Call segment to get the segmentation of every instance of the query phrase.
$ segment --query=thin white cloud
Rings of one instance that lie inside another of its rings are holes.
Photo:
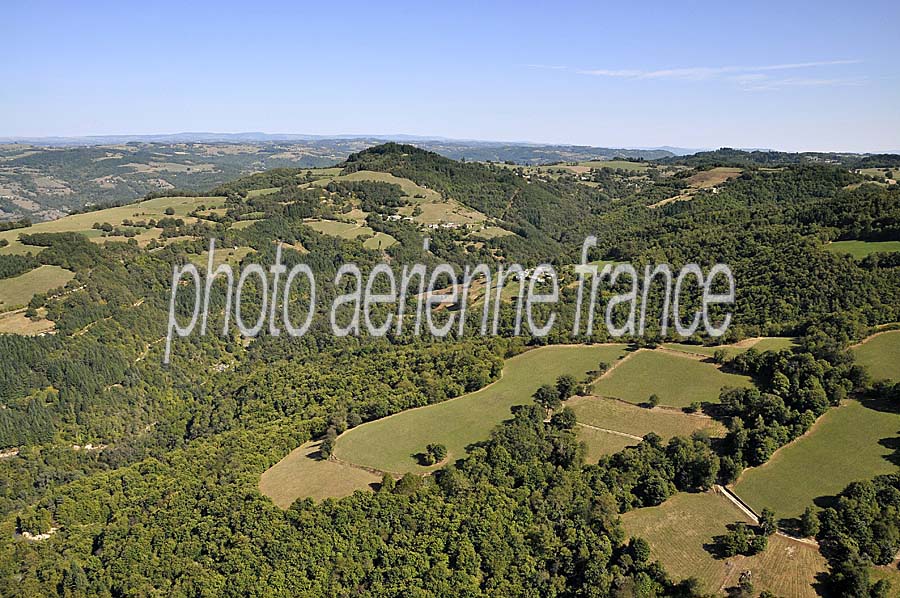
[[[792,78],[772,79],[765,77],[758,80],[747,81],[741,82],[742,89],[749,91],[770,91],[777,90],[789,87],[858,87],[864,85],[867,80],[865,77],[857,78]]]
[[[598,76],[633,78],[639,78],[646,73],[644,71],[629,69],[615,70],[597,69],[592,70],[582,70],[576,71],[580,74],[584,74]]]
[[[711,67],[707,66],[653,70],[629,69],[580,69],[575,72],[585,75],[643,80],[678,80],[699,81],[716,79],[731,75],[735,76],[728,78],[733,80],[737,77],[743,77],[747,80],[763,73],[772,71],[799,70],[833,66],[859,64],[860,60],[833,60],[831,61],[822,61],[751,66],[739,66],[735,65]]]

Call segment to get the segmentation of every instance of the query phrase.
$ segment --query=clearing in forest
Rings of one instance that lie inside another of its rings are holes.
[[[94,223],[108,223],[115,227],[121,227],[124,220],[141,221],[158,220],[162,218],[181,218],[190,223],[196,222],[197,218],[189,217],[188,213],[202,205],[210,209],[224,206],[224,197],[162,197],[111,208],[72,215],[51,221],[36,223],[29,227],[0,232],[0,239],[7,239],[11,245],[0,249],[0,253],[14,253],[23,254],[28,252],[37,253],[44,248],[24,245],[18,241],[19,235],[38,233],[78,232],[97,242],[109,240],[124,241],[126,237],[101,237],[100,232],[92,228]],[[160,229],[136,228],[138,242],[142,243],[159,236]],[[164,213],[170,208],[174,212],[171,216]]]
[[[622,522],[629,535],[642,537],[650,543],[652,558],[659,560],[669,574],[676,579],[695,577],[705,592],[721,593],[728,588],[737,586],[742,571],[751,571],[756,591],[768,590],[776,595],[801,598],[818,596],[814,587],[817,574],[827,569],[825,561],[814,546],[777,535],[770,536],[767,550],[751,557],[739,556],[724,559],[713,556],[714,537],[727,533],[727,525],[739,522],[751,523],[747,516],[722,495],[711,492],[703,493],[678,493],[660,506],[637,509],[622,515]]]
[[[615,432],[640,437],[652,432],[658,434],[665,441],[676,436],[688,437],[697,432],[703,432],[711,436],[723,436],[725,427],[714,420],[701,414],[689,414],[671,409],[660,408],[648,409],[614,399],[592,396],[570,398],[567,404],[575,411],[579,425],[579,434],[587,445],[589,461],[594,456],[613,453],[622,449],[608,450],[612,448],[637,445],[639,440],[615,434]]]
[[[285,509],[291,506],[296,499],[308,497],[318,501],[328,498],[338,498],[349,495],[359,489],[374,489],[381,481],[381,477],[367,471],[331,460],[322,460],[319,454],[320,441],[310,441],[295,449],[280,461],[263,473],[259,485],[260,492],[271,498],[276,505]]]
[[[74,272],[52,265],[42,265],[26,273],[0,281],[0,311],[8,311],[27,305],[35,294],[42,293],[62,287],[74,277]]]
[[[623,344],[579,346],[551,346],[530,350],[507,361],[499,380],[478,391],[439,403],[406,411],[361,425],[346,432],[337,439],[334,455],[345,462],[396,473],[430,471],[441,465],[428,467],[420,464],[417,457],[430,442],[444,444],[448,450],[448,462],[463,458],[467,445],[486,439],[497,424],[511,417],[510,407],[531,403],[533,394],[541,384],[552,383],[562,374],[570,374],[581,380],[590,370],[596,370],[601,362],[613,363],[627,351]]]
[[[900,382],[900,329],[876,334],[870,337],[853,349],[856,360],[867,368],[873,379],[878,380],[886,379]]]
[[[807,434],[779,449],[768,462],[761,466],[745,470],[734,486],[734,492],[757,512],[767,507],[773,509],[779,518],[798,518],[805,508],[815,502],[822,506],[827,506],[831,498],[846,487],[850,482],[870,479],[877,475],[896,472],[898,460],[896,456],[900,419],[897,407],[885,401],[866,401],[848,400],[843,406],[833,408],[824,414]]]
[[[723,387],[752,387],[752,381],[749,377],[725,372],[710,362],[669,351],[651,350],[641,350],[596,383],[593,390],[594,394],[619,399],[636,404],[646,403],[653,393],[658,396],[662,405],[673,407],[687,407],[693,402],[718,402],[719,395]]]
[[[848,254],[857,259],[861,259],[873,253],[892,252],[900,252],[900,241],[876,241],[847,240],[845,241],[835,241],[824,246],[826,250],[833,253]]]

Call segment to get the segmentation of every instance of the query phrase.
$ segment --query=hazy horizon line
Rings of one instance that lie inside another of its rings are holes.
[[[36,144],[53,141],[97,141],[88,145],[102,145],[101,139],[115,138],[121,140],[141,141],[145,138],[185,137],[184,142],[190,141],[190,136],[231,137],[236,138],[254,136],[263,136],[269,138],[255,141],[313,141],[365,139],[423,141],[439,141],[461,143],[508,144],[534,146],[565,146],[610,149],[637,150],[664,150],[669,149],[686,150],[695,153],[727,148],[743,151],[778,151],[786,153],[882,154],[900,154],[900,148],[861,151],[826,149],[779,149],[774,147],[748,146],[733,144],[716,144],[716,147],[696,147],[682,146],[668,143],[652,145],[592,144],[565,142],[471,138],[402,133],[337,133],[331,134],[270,132],[269,131],[182,131],[163,133],[102,133],[78,135],[0,135],[0,144],[27,143]],[[228,143],[228,140],[198,140],[199,143]]]

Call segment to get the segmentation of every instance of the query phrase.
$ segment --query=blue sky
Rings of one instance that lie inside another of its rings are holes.
[[[37,2],[7,3],[0,26],[5,55],[0,61],[0,136],[27,136],[165,133],[186,131],[298,133],[417,134],[458,138],[570,143],[622,147],[673,145],[687,147],[769,147],[792,150],[900,151],[900,2],[715,2],[573,3],[361,2],[325,3],[278,2],[247,5],[225,2]]]

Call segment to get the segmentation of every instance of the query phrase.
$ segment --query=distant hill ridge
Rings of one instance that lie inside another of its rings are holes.
[[[693,167],[738,166],[772,166],[807,163],[828,163],[841,165],[851,168],[890,167],[900,166],[900,154],[865,154],[834,152],[805,152],[795,153],[770,150],[755,150],[751,151],[728,148],[722,148],[714,151],[704,151],[684,156],[673,156],[659,160],[667,164],[679,164]]]

